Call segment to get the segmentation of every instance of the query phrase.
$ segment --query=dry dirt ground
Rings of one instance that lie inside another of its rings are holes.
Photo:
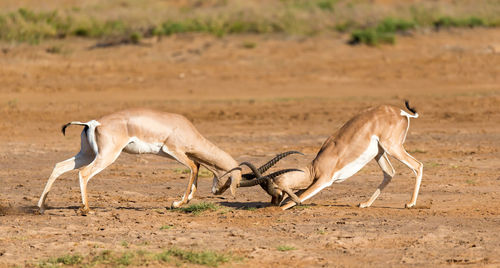
[[[52,257],[76,253],[86,255],[107,249],[119,252],[140,249],[155,252],[170,248],[229,252],[242,258],[224,265],[229,267],[396,266],[442,266],[462,264],[496,267],[500,265],[500,151],[500,29],[476,29],[424,33],[398,38],[397,45],[372,48],[346,45],[346,36],[299,38],[276,36],[245,36],[217,38],[201,35],[187,35],[146,41],[140,46],[127,45],[92,49],[94,42],[85,40],[48,41],[36,46],[3,44],[0,56],[0,266],[33,265]],[[424,164],[424,177],[416,209],[403,209],[413,190],[414,177],[409,169],[393,160],[397,175],[370,209],[360,209],[355,206],[370,196],[382,179],[382,174],[374,161],[347,181],[327,188],[298,208],[282,211],[269,205],[269,198],[259,187],[239,190],[235,199],[228,195],[214,196],[210,193],[211,177],[201,177],[200,188],[192,203],[211,202],[220,205],[221,209],[193,215],[165,208],[180,198],[188,182],[182,166],[164,158],[123,154],[118,160],[89,183],[90,206],[95,213],[86,217],[77,215],[80,199],[77,172],[69,172],[57,180],[48,198],[49,210],[43,215],[34,215],[34,208],[54,164],[72,156],[79,150],[79,127],[69,128],[65,137],[60,134],[60,125],[73,120],[85,121],[128,107],[146,107],[183,114],[193,121],[202,134],[240,161],[247,160],[262,163],[279,152],[292,149],[304,152],[305,157],[293,156],[279,163],[278,168],[302,166],[312,160],[324,140],[362,108],[389,103],[401,107],[405,98],[409,98],[421,116],[412,121],[405,148]],[[59,47],[58,53],[47,53],[46,48]],[[280,251],[279,246],[290,246],[294,250]]]

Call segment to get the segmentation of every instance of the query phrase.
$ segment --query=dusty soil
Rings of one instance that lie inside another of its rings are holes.
[[[345,45],[345,36],[302,38],[245,36],[218,38],[200,35],[188,35],[147,41],[141,46],[120,46],[91,49],[95,42],[80,40],[49,41],[37,46],[1,44],[0,62],[0,266],[35,264],[50,257],[76,253],[87,255],[106,249],[118,251],[142,249],[155,252],[172,247],[229,252],[244,259],[224,266],[284,267],[339,266],[442,266],[458,264],[493,267],[500,265],[500,176],[500,29],[479,29],[435,32],[399,38],[396,45],[375,48]],[[408,168],[394,161],[397,175],[371,208],[361,209],[355,206],[370,196],[382,179],[382,174],[374,161],[349,180],[324,190],[301,206],[284,212],[269,205],[269,198],[259,187],[240,190],[234,199],[228,195],[214,196],[210,193],[211,177],[201,177],[200,188],[192,203],[209,202],[220,204],[221,209],[194,215],[166,209],[181,196],[187,182],[182,166],[164,158],[123,154],[114,164],[94,178],[89,184],[90,205],[95,213],[85,217],[76,215],[80,200],[77,172],[68,172],[57,180],[48,198],[49,210],[43,215],[34,215],[34,208],[54,164],[75,155],[79,148],[79,127],[71,127],[64,138],[60,132],[60,125],[73,120],[86,121],[117,110],[132,107],[146,107],[183,114],[193,121],[202,134],[240,161],[248,160],[261,163],[279,152],[290,149],[304,151],[305,157],[289,157],[277,167],[303,166],[313,159],[323,141],[359,110],[370,106],[390,104],[402,107],[404,98],[409,98],[421,116],[412,122],[405,147],[411,154],[424,163],[424,177],[416,209],[403,209],[413,190],[414,177]],[[61,47],[61,53],[47,53],[46,48]],[[244,48],[244,42],[255,42],[255,49]],[[295,250],[279,251],[277,246],[292,246]],[[159,230],[165,225],[173,225],[170,229]]]

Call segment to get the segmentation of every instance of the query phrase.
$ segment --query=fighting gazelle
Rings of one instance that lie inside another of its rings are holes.
[[[409,128],[410,118],[417,118],[418,114],[406,101],[405,106],[412,114],[395,107],[386,105],[366,110],[357,115],[346,123],[334,134],[325,141],[315,159],[306,167],[294,172],[290,172],[273,179],[275,191],[267,191],[273,198],[273,203],[279,205],[282,201],[286,192],[291,200],[280,208],[285,210],[303,202],[335,182],[342,182],[356,173],[372,159],[376,160],[383,172],[383,180],[369,200],[358,205],[364,209],[371,205],[391,180],[395,173],[387,155],[392,156],[412,169],[416,176],[416,181],[411,201],[404,206],[408,208],[415,206],[422,178],[423,164],[406,152],[403,146]],[[266,178],[255,180],[255,184],[269,180]],[[291,191],[302,189],[298,196]]]
[[[81,136],[81,150],[76,156],[56,164],[37,204],[43,214],[45,201],[54,181],[62,174],[71,170],[79,169],[79,180],[83,205],[80,210],[83,215],[89,212],[87,189],[87,184],[90,179],[115,161],[122,151],[133,154],[154,154],[176,160],[190,169],[189,181],[185,193],[180,201],[173,202],[172,207],[178,207],[190,201],[197,189],[198,171],[201,164],[214,174],[212,190],[213,194],[220,194],[230,188],[234,196],[234,187],[239,184],[242,175],[240,169],[232,169],[238,165],[230,155],[216,146],[201,135],[189,120],[182,115],[161,112],[145,109],[132,109],[111,114],[85,123],[79,122],[70,122],[62,127],[63,135],[68,125],[80,125],[84,126]],[[288,153],[276,156],[264,169],[268,169]],[[225,182],[222,177],[226,178]]]

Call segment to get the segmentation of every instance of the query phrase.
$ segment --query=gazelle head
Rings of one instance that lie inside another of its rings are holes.
[[[248,187],[257,185],[261,183],[267,179],[271,179],[281,174],[292,171],[288,169],[286,170],[279,171],[269,175],[270,177],[266,176],[262,177],[262,174],[277,163],[281,159],[291,154],[303,154],[297,151],[289,151],[277,155],[272,159],[265,164],[257,168],[252,164],[247,162],[243,162],[237,167],[235,167],[218,177],[214,175],[212,190],[212,193],[217,195],[221,194],[230,188],[232,196],[235,196],[236,188],[241,187]],[[253,172],[241,175],[242,165],[248,166]],[[245,180],[242,183],[242,177]],[[259,178],[256,180],[252,179]]]
[[[212,189],[212,193],[216,195],[219,195],[223,193],[230,187],[231,193],[234,197],[237,186],[241,180],[242,175],[241,174],[241,169],[240,167],[236,167],[224,173],[222,171],[221,174],[216,174],[214,173]]]

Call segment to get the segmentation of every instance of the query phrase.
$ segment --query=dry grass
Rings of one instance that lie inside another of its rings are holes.
[[[212,267],[216,267],[222,264],[234,261],[239,261],[242,259],[229,254],[219,253],[210,250],[200,251],[195,251],[176,248],[172,248],[161,252],[155,253],[142,250],[119,252],[114,252],[109,250],[105,250],[98,253],[92,253],[87,256],[83,256],[79,254],[69,254],[58,257],[51,258],[40,262],[37,266],[45,268],[52,267],[70,266],[87,267],[101,266],[105,267],[150,266],[162,266],[169,265],[181,266],[184,264],[192,264]]]
[[[0,39],[11,41],[37,43],[46,38],[63,38],[67,36],[79,36],[95,38],[119,39],[129,43],[139,43],[143,37],[191,32],[202,32],[219,36],[242,33],[283,33],[289,35],[311,35],[332,32],[351,32],[358,31],[357,36],[363,36],[378,43],[372,37],[379,32],[370,30],[389,18],[405,21],[419,27],[433,27],[438,26],[453,27],[498,26],[500,22],[500,0],[472,1],[468,0],[454,1],[424,1],[416,3],[412,1],[396,2],[389,4],[379,4],[373,1],[305,0],[275,0],[269,1],[255,0],[251,1],[239,0],[229,1],[221,0],[199,1],[192,0],[180,1],[163,1],[155,0],[135,1],[131,0],[89,1],[65,1],[64,5],[56,1],[33,2],[34,1],[1,1],[0,6]],[[393,42],[392,33],[380,34],[382,42]],[[359,31],[365,31],[369,31],[360,35]]]

